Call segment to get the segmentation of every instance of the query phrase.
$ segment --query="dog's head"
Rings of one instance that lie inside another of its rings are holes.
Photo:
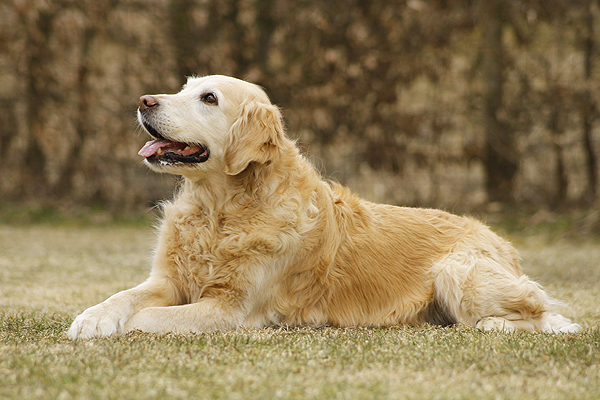
[[[268,164],[276,158],[280,144],[284,137],[283,126],[279,109],[271,104],[265,92],[256,85],[230,77],[220,76],[208,76],[200,78],[190,78],[179,93],[171,95],[145,95],[139,99],[138,120],[141,125],[156,140],[149,141],[138,153],[146,159],[146,164],[155,171],[179,174],[193,179],[201,177],[209,172],[221,171],[229,175],[237,175],[244,171],[251,163]]]

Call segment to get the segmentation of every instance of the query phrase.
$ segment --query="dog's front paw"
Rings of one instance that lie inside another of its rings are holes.
[[[96,337],[104,337],[122,334],[124,331],[124,326],[126,319],[126,313],[116,309],[109,307],[105,304],[101,303],[86,310],[75,319],[67,333],[68,337],[73,340],[78,339],[86,339]]]

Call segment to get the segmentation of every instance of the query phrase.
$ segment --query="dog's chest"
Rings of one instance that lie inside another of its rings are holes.
[[[161,235],[156,257],[155,267],[178,283],[190,302],[196,301],[214,287],[236,290],[242,286],[247,286],[253,275],[257,274],[257,268],[262,268],[267,265],[274,259],[282,246],[281,239],[275,230],[265,228],[264,224],[256,223],[241,223],[233,218],[211,218],[200,216],[195,216],[173,220],[165,220],[161,229]]]

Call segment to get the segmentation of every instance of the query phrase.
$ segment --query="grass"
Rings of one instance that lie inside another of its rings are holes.
[[[133,333],[123,337],[72,342],[64,335],[73,318],[84,309],[103,300],[111,294],[141,282],[149,272],[149,255],[154,239],[149,226],[108,224],[98,227],[43,224],[11,225],[0,226],[0,399],[153,399],[157,398],[258,399],[532,399],[600,399],[600,307],[600,246],[596,239],[552,240],[518,236],[515,241],[523,256],[525,271],[546,287],[551,294],[570,305],[563,312],[584,326],[584,332],[568,335],[485,333],[461,326],[447,328],[411,327],[338,329],[333,327],[293,329],[277,328],[236,330],[231,332],[194,335],[157,335]]]

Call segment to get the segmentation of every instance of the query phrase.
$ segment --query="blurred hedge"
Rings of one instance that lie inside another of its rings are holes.
[[[597,116],[599,74],[597,48],[600,18],[598,2],[589,0],[516,1],[418,0],[329,1],[287,0],[123,0],[0,1],[0,195],[3,200],[69,204],[103,204],[115,209],[134,209],[169,195],[174,179],[147,172],[136,153],[147,138],[136,127],[135,112],[140,94],[177,92],[187,75],[228,74],[260,84],[283,110],[288,130],[328,178],[341,181],[372,200],[401,204],[470,209],[495,201],[539,206],[590,205],[597,203],[598,157],[600,145]]]

